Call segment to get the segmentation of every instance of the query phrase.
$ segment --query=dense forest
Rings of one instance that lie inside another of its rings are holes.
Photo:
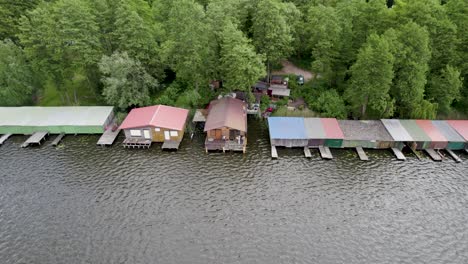
[[[113,105],[123,112],[130,107],[161,103],[192,108],[205,105],[214,95],[208,84],[213,80],[223,80],[222,92],[244,91],[251,95],[251,87],[259,78],[263,78],[285,58],[315,73],[314,78],[304,85],[293,87],[292,97],[303,97],[311,110],[324,116],[359,118],[379,118],[392,117],[409,118],[464,117],[468,112],[468,0],[302,0],[99,0],[1,0],[0,5],[0,106],[32,105],[73,105],[106,104]]]

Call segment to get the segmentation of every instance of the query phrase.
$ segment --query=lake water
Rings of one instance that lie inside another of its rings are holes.
[[[279,159],[271,160],[267,127],[249,120],[248,153],[204,153],[202,134],[192,140],[186,138],[178,152],[162,152],[158,144],[149,149],[125,149],[118,144],[108,148],[96,147],[98,136],[67,136],[58,148],[50,147],[51,139],[44,146],[21,149],[20,145],[27,137],[13,136],[0,150],[0,263],[293,263],[468,263],[468,155],[462,155],[463,164],[447,159],[440,164],[427,159],[419,161],[413,155],[405,162],[396,161],[390,151],[368,151],[370,162],[361,162],[352,150],[332,150],[335,160],[323,161],[314,150],[312,159],[304,159],[302,149],[279,150]]]

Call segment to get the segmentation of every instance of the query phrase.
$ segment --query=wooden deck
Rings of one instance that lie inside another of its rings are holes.
[[[176,149],[176,150],[178,149],[181,142],[179,141],[164,141],[163,146],[162,144],[162,149]]]
[[[122,143],[124,147],[129,148],[150,148],[152,141],[148,139],[134,138],[126,138]]]
[[[397,159],[398,160],[406,160],[406,158],[402,152],[397,148],[391,148],[393,152]]]
[[[323,146],[319,146],[319,151],[322,158],[322,159],[326,159],[330,160],[334,158],[333,157],[329,148],[330,147]]]
[[[120,129],[118,129],[114,131],[112,131],[112,128],[108,128],[103,134],[100,138],[97,143],[97,145],[104,146],[108,146],[112,145],[120,132]]]
[[[246,149],[247,140],[245,137],[244,140],[239,143],[237,142],[239,141],[229,140],[215,140],[209,141],[208,138],[205,141],[205,148],[206,152],[213,150],[222,150],[223,152],[228,151],[241,151],[245,153]]]
[[[435,161],[442,161],[442,157],[433,149],[425,149],[426,153]]]
[[[369,159],[365,152],[364,151],[362,147],[356,147],[356,150],[358,155],[360,159],[360,160],[364,161],[368,161]]]
[[[312,156],[312,155],[309,148],[308,147],[304,147],[304,154],[306,158],[311,158]]]
[[[61,140],[65,137],[65,133],[62,133],[58,135],[53,141],[51,145],[53,146],[57,146],[59,145]]]
[[[1,136],[0,139],[0,145],[4,145],[2,144],[13,134],[5,134]]]
[[[49,133],[45,131],[41,132],[36,132],[32,135],[23,143],[21,147],[25,148],[32,144],[37,144],[41,145],[42,142]]]
[[[278,154],[275,146],[271,146],[271,152],[272,158],[276,159],[278,158]]]
[[[462,161],[460,157],[453,152],[453,151],[449,149],[445,149],[446,152],[458,163]]]

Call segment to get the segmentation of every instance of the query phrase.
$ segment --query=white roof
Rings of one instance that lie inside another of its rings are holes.
[[[100,126],[104,124],[113,111],[113,107],[109,106],[75,106],[53,107],[41,107],[27,106],[25,107],[0,107],[0,126]]]
[[[271,90],[272,95],[281,96],[290,96],[290,89],[280,88],[271,88],[270,86],[269,90]]]

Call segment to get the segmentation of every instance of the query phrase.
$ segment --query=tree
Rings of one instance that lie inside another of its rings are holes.
[[[32,93],[34,89],[34,76],[31,68],[21,48],[17,46],[10,40],[3,41],[0,41],[0,106],[17,106],[26,104],[32,101]]]
[[[221,50],[220,54],[221,60],[220,70],[224,81],[225,88],[231,91],[234,90],[239,90],[244,91],[250,94],[252,85],[266,73],[265,69],[263,56],[258,55],[248,39],[244,36],[242,32],[237,29],[234,24],[228,21],[226,22],[222,33],[221,42]]]
[[[151,103],[150,94],[158,85],[157,80],[147,73],[139,61],[130,58],[126,52],[116,52],[110,56],[103,56],[99,64],[99,69],[103,76],[101,81],[104,85],[103,91],[103,95],[107,103],[115,106],[123,110],[131,106],[145,106]]]
[[[336,90],[333,89],[322,92],[318,98],[308,102],[308,105],[312,107],[314,111],[319,112],[321,117],[332,117],[342,119],[346,119],[346,109],[345,104],[342,98]]]
[[[42,0],[17,1],[19,0],[2,0],[0,7],[0,40],[6,39],[8,38],[14,40],[15,43],[17,39],[16,35],[19,33],[19,20],[22,15],[26,15],[26,11],[33,9]]]
[[[65,82],[74,78],[75,74],[90,70],[95,70],[91,67],[98,61],[101,54],[101,49],[99,39],[99,31],[95,16],[92,13],[87,1],[81,0],[59,0],[52,3],[44,3],[40,5],[34,10],[28,13],[28,17],[22,17],[20,25],[21,31],[19,35],[22,45],[24,45],[26,53],[32,61],[34,66],[53,80],[56,87],[61,92],[62,102],[66,98],[69,104],[71,101],[65,86]],[[76,89],[74,91],[74,100],[77,104]]]
[[[299,12],[293,4],[288,4],[282,3],[276,0],[259,0],[252,17],[252,26],[253,42],[258,52],[266,55],[267,69],[268,76],[271,73],[270,64],[277,62],[281,59],[286,57],[291,54],[292,50],[293,34],[294,29],[290,26],[294,23],[290,20],[294,17],[298,17]]]
[[[462,87],[463,82],[460,76],[460,71],[453,67],[448,65],[443,69],[442,69],[439,75],[435,75],[431,80],[431,84],[428,88],[428,97],[438,104],[438,108],[439,112],[447,114],[450,111],[452,103],[456,100],[460,100],[460,91]]]

